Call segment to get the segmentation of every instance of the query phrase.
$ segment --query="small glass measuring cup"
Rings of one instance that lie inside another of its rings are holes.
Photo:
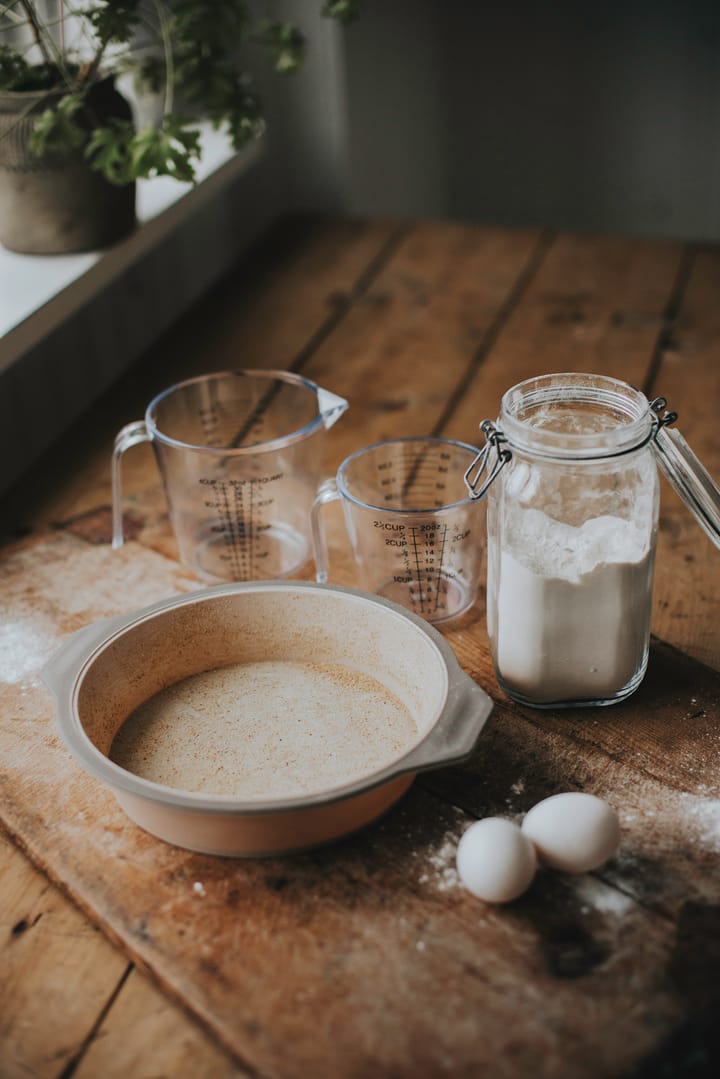
[[[384,441],[356,451],[342,463],[336,477],[322,483],[312,508],[312,529],[317,581],[325,584],[328,579],[327,543],[321,517],[322,506],[340,499],[355,561],[364,588],[404,605],[433,623],[455,617],[470,607],[476,598],[482,561],[481,504],[467,495],[464,474],[478,455],[475,447],[446,438],[418,437]]]
[[[306,563],[310,549],[310,508],[320,479],[322,433],[331,427],[349,407],[346,400],[295,374],[274,370],[237,370],[195,377],[166,389],[149,403],[143,420],[126,425],[116,437],[113,458],[113,548],[123,545],[121,458],[128,448],[148,440],[152,445],[160,471],[181,561],[203,582],[265,579],[291,576]]]

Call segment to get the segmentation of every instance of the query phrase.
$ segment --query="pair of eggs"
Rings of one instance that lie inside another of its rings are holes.
[[[464,832],[457,849],[457,867],[461,882],[475,895],[489,902],[504,903],[519,897],[531,884],[539,864],[570,873],[583,873],[600,867],[614,854],[620,839],[619,821],[613,809],[600,798],[586,793],[570,792],[552,796],[535,805],[527,814],[520,825],[504,818],[492,817],[477,821]]]

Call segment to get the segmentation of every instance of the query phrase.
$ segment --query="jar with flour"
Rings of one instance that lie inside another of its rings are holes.
[[[660,465],[716,544],[720,545],[720,492],[678,432],[667,428],[676,418],[661,397],[650,403],[643,394],[617,379],[569,372],[542,376],[518,384],[505,392],[497,425],[486,420],[481,426],[487,442],[465,479],[476,498],[487,494],[488,561],[487,576],[487,616],[489,637],[499,683],[515,700],[537,707],[605,705],[625,699],[641,683],[648,661],[653,571],[657,533],[659,486],[656,464]]]

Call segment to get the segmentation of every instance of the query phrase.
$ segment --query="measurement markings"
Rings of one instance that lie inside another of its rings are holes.
[[[441,585],[443,561],[448,529],[447,524],[442,527],[442,538],[439,555],[439,561],[436,578],[436,593],[434,611],[437,612],[441,595]]]
[[[220,420],[214,403],[204,407],[200,406],[197,411],[197,415],[201,425],[205,442],[204,444],[210,447],[216,447],[221,445],[220,433]]]
[[[249,487],[249,511],[248,515],[250,535],[247,553],[249,562],[248,571],[248,579],[255,575],[256,557],[256,549],[258,534],[258,529],[259,521],[256,519],[258,514],[256,492],[256,483],[250,480]]]
[[[246,519],[245,488],[243,481],[233,481],[232,485],[233,495],[233,505],[236,525],[233,537],[232,554],[233,573],[237,579],[248,580],[248,572],[247,527]]]
[[[229,442],[229,448],[238,448],[242,446],[259,444],[263,441],[269,441],[274,435],[264,436],[264,426],[265,414],[278,395],[288,387],[286,383],[275,381],[265,392],[259,400],[248,413],[241,425]],[[256,435],[252,442],[247,441],[250,434]]]
[[[227,558],[230,562],[234,576],[239,577],[242,573],[242,568],[239,557],[238,549],[237,520],[237,511],[233,514],[228,496],[227,484],[219,484],[215,489],[221,493],[221,503],[219,507],[224,525],[224,531],[223,535]],[[237,492],[234,492],[236,507],[237,505]]]
[[[413,549],[416,568],[416,576],[419,592],[420,611],[424,613],[424,597],[421,576],[420,557],[418,548],[417,537],[418,530],[415,526],[411,528]]]
[[[403,461],[406,469],[402,490],[402,496],[405,500],[412,490],[415,494],[416,498],[426,490],[433,493],[433,502],[438,508],[444,504],[444,499],[438,500],[437,491],[446,492],[446,483],[444,477],[448,474],[451,457],[450,453],[430,444],[426,446],[416,454],[411,466],[407,454]],[[439,457],[439,463],[427,459],[429,455]]]

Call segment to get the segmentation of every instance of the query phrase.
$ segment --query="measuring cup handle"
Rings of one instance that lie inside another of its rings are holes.
[[[144,421],[135,421],[123,427],[115,438],[112,462],[112,489],[113,529],[112,548],[117,549],[123,546],[124,541],[122,507],[121,458],[125,451],[133,446],[143,442],[151,441],[151,437]]]
[[[331,502],[340,500],[340,494],[334,479],[327,479],[319,487],[311,508],[311,524],[314,560],[316,568],[316,582],[324,584],[328,582],[328,556],[326,536],[321,517],[321,508]]]

